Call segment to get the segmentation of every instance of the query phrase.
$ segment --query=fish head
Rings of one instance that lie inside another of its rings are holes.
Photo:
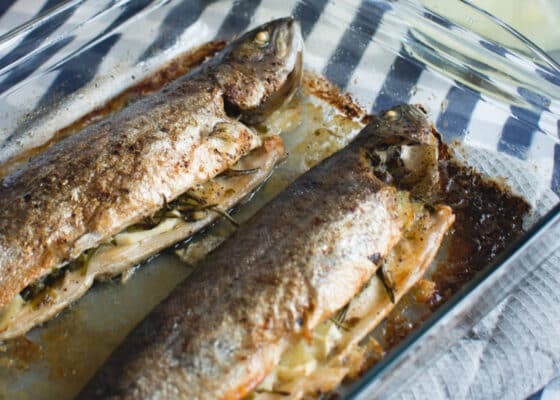
[[[224,99],[227,112],[247,123],[252,124],[260,122],[272,112],[291,99],[301,83],[302,77],[303,51],[303,40],[299,23],[292,18],[288,17],[271,21],[256,28],[244,34],[228,46],[220,63],[216,68],[215,76],[224,93]]]
[[[368,128],[370,133],[373,137],[375,146],[406,145],[424,144],[435,145],[437,141],[433,133],[432,126],[428,120],[426,111],[420,105],[401,104],[378,114]]]
[[[378,114],[373,121],[363,130],[364,150],[376,176],[383,181],[389,184],[393,184],[403,190],[409,191],[415,198],[419,198],[428,203],[432,201],[440,181],[439,172],[439,141],[431,124],[428,120],[426,111],[420,106],[406,104],[397,106]]]

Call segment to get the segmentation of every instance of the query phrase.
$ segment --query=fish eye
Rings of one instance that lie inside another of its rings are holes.
[[[270,35],[268,31],[264,30],[257,33],[254,40],[257,45],[261,46],[265,46],[269,44],[270,39]]]
[[[395,121],[400,118],[400,114],[398,111],[392,110],[390,110],[385,113],[385,118],[390,121]]]

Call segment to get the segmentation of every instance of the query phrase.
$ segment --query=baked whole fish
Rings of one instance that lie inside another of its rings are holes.
[[[175,224],[161,218],[162,211],[176,212],[175,219],[184,219],[185,202],[197,211],[203,211],[216,204],[194,204],[187,199],[172,210],[168,206],[181,195],[232,167],[263,144],[263,140],[242,121],[251,123],[259,121],[292,96],[300,84],[302,71],[303,44],[298,23],[287,18],[273,21],[241,36],[216,57],[194,72],[171,83],[160,91],[136,102],[117,113],[57,143],[0,182],[0,340],[16,336],[53,315],[66,303],[54,297],[65,296],[64,290],[55,293],[44,289],[67,272],[80,269],[86,277],[88,264],[100,248],[119,245],[119,239],[126,229],[137,231],[156,215],[163,226],[154,223],[145,229],[174,230]],[[280,139],[268,141],[268,150],[259,159],[263,168],[260,181],[272,170],[270,160],[277,160],[285,154]],[[19,311],[31,302],[34,309],[42,308],[51,310],[35,316],[16,328]],[[139,246],[131,259],[134,263],[154,253]],[[184,239],[193,231],[185,228],[183,235],[175,235],[174,242]],[[131,266],[122,259],[118,273]],[[231,200],[222,196],[226,209],[232,206]],[[58,304],[58,309],[48,307],[53,302]],[[251,181],[252,189],[260,182]],[[100,274],[108,274],[102,268]]]
[[[197,266],[192,275],[182,283],[133,330],[79,395],[79,399],[238,399],[250,395],[302,397],[308,388],[300,383],[284,388],[285,383],[311,373],[317,366],[317,361],[306,362],[303,369],[275,371],[286,352],[314,338],[318,328],[345,309],[358,320],[349,328],[360,327],[359,332],[345,339],[348,343],[371,329],[371,324],[359,320],[380,308],[379,304],[368,304],[367,292],[381,288],[383,296],[400,298],[432,261],[446,232],[454,221],[451,209],[445,205],[431,204],[430,189],[437,184],[437,142],[422,110],[413,106],[401,106],[385,113],[365,128],[349,146],[325,160],[302,176],[256,214]],[[319,390],[331,390],[344,376],[339,367],[337,378],[313,388],[313,395]],[[356,295],[366,297],[361,306],[348,306]],[[336,370],[327,363],[322,371],[323,375]],[[381,278],[382,286],[370,280]]]

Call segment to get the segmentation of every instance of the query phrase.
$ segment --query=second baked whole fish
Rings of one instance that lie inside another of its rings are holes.
[[[240,399],[255,390],[296,397],[301,397],[307,389],[299,383],[285,387],[289,381],[312,372],[318,363],[311,358],[304,369],[275,371],[277,366],[286,353],[304,339],[311,341],[320,325],[345,309],[359,320],[379,306],[347,306],[357,294],[373,290],[380,285],[368,283],[379,274],[383,277],[382,289],[398,297],[410,286],[415,275],[421,274],[433,259],[446,232],[454,221],[452,210],[445,205],[431,204],[431,190],[438,183],[437,166],[437,142],[422,110],[413,106],[402,106],[386,112],[363,130],[350,145],[319,164],[297,180],[256,214],[201,263],[192,275],[181,284],[134,329],[79,395],[79,399]],[[335,378],[314,387],[313,392],[330,389],[345,376],[339,367]],[[350,342],[372,326],[358,322],[359,333],[345,339]],[[335,370],[327,363],[323,373]],[[264,379],[273,381],[258,389]]]
[[[53,315],[88,288],[93,278],[88,272],[88,264],[100,249],[131,240],[131,233],[122,230],[138,227],[162,211],[177,212],[174,219],[185,219],[179,207],[167,210],[167,205],[189,190],[208,181],[233,166],[263,144],[263,140],[242,121],[252,123],[260,120],[292,96],[300,84],[303,46],[298,24],[290,18],[273,21],[243,35],[207,64],[170,84],[157,93],[141,99],[115,114],[57,143],[0,181],[0,340],[17,336]],[[76,270],[83,272],[71,276],[90,283],[75,282],[72,297],[62,301],[57,296],[69,296],[66,291],[49,291],[49,287],[60,283],[59,276]],[[118,268],[111,273],[119,273],[155,251],[144,244],[127,257],[120,257]],[[270,160],[277,160],[285,153],[280,141],[268,140],[269,150],[259,156],[264,169],[270,173]],[[176,228],[177,224],[165,220],[164,225],[150,226],[159,233]],[[187,237],[193,230],[186,229],[172,237],[175,242]],[[110,261],[96,271],[101,275],[108,274]],[[231,201],[224,198],[224,206],[231,207]],[[25,323],[19,323],[22,315],[27,318]]]

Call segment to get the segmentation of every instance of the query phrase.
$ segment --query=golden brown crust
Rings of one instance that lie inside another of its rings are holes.
[[[68,272],[57,282],[56,286],[49,289],[49,295],[42,298],[40,302],[32,301],[27,303],[11,316],[9,320],[0,323],[0,340],[12,339],[23,334],[33,327],[49,319],[83,295],[91,286],[95,279],[115,276],[162,250],[192,235],[215,221],[221,214],[210,212],[197,221],[177,221],[171,230],[142,241],[120,246],[106,246],[96,250],[88,261],[87,269]],[[198,196],[205,199],[208,204],[215,204],[224,210],[231,208],[249,194],[269,176],[276,163],[285,156],[285,149],[280,138],[276,136],[263,139],[263,145],[242,159],[235,165],[235,169],[246,169],[259,168],[252,174],[228,177],[217,177],[203,184],[194,186]]]
[[[124,228],[159,209],[165,199],[171,200],[195,184],[203,182],[226,169],[261,142],[251,130],[224,115],[220,91],[201,81],[183,81],[158,95],[141,101],[112,118],[97,124],[55,145],[45,153],[31,160],[27,166],[4,179],[0,188],[0,288],[0,306],[5,304],[27,285],[63,262],[76,256],[83,251],[96,246]],[[228,140],[232,148],[228,154],[213,137],[224,133],[214,128],[228,127]]]
[[[165,85],[185,75],[224,48],[228,44],[224,41],[212,41],[182,54],[161,66],[155,71],[139,82],[129,87],[99,107],[94,109],[70,124],[53,133],[52,137],[42,144],[26,149],[8,159],[0,165],[0,179],[22,166],[31,158],[63,139],[83,129],[104,117],[124,108],[130,102],[159,90]]]

